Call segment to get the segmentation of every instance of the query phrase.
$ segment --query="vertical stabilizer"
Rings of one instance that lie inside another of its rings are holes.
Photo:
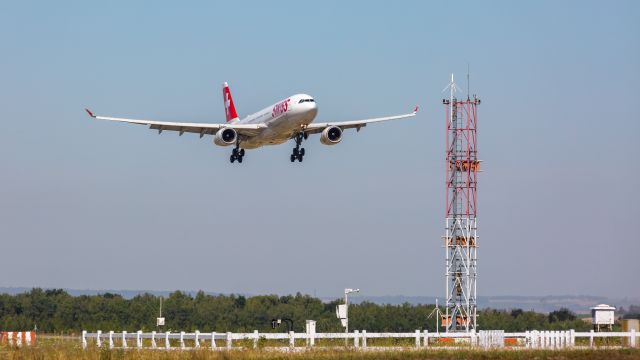
[[[233,101],[229,87],[227,82],[224,82],[223,87],[223,98],[225,110],[226,122],[236,121],[238,118],[237,112]]]

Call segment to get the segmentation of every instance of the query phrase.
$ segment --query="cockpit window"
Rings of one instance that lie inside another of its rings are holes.
[[[300,99],[298,103],[300,103],[298,104],[305,102],[314,102],[314,99],[301,99],[301,101]]]

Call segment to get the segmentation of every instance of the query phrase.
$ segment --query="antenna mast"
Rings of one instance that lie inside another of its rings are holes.
[[[476,330],[477,302],[476,282],[477,274],[477,250],[476,246],[477,234],[477,174],[480,168],[480,162],[477,157],[477,106],[481,102],[476,97],[462,101],[455,98],[457,87],[453,80],[453,73],[451,81],[445,89],[450,88],[450,99],[443,99],[447,116],[446,133],[446,191],[445,236],[446,292],[443,322],[447,332],[468,332]]]
[[[467,65],[467,100],[470,100],[470,67],[468,62]]]

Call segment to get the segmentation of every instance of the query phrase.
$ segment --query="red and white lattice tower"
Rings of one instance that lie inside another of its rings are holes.
[[[476,288],[477,268],[477,176],[480,166],[477,154],[477,106],[481,101],[474,95],[472,99],[467,95],[467,100],[459,100],[454,96],[458,89],[451,75],[451,82],[448,86],[451,98],[442,100],[446,111],[446,214],[444,244],[446,251],[446,299],[445,312],[442,317],[442,326],[446,327],[446,332],[475,331],[477,311],[477,293]]]

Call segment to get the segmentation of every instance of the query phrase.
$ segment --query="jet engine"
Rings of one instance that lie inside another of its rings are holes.
[[[327,145],[333,145],[337,144],[341,141],[342,135],[342,129],[337,126],[331,126],[324,129],[321,134],[320,140],[322,144]]]
[[[235,144],[237,140],[237,132],[232,128],[222,128],[215,133],[214,139],[214,143],[219,146],[227,146]]]

